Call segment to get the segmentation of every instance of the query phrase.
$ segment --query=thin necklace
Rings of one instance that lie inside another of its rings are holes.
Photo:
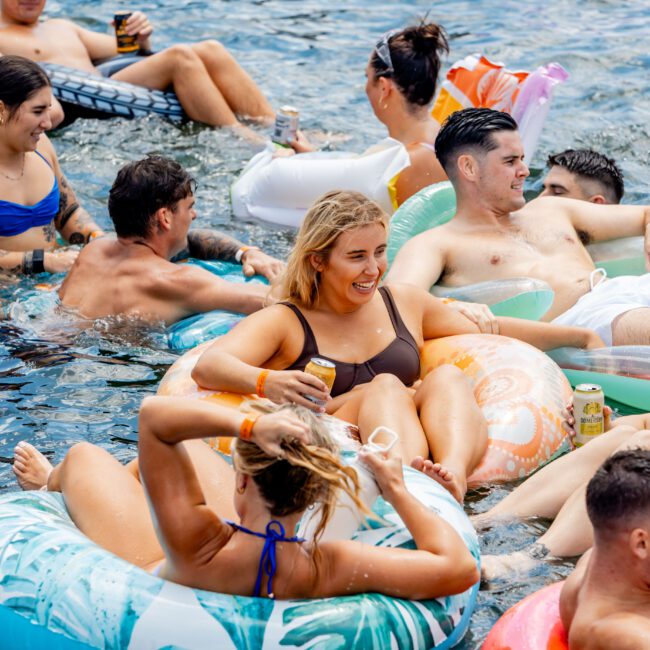
[[[18,181],[22,179],[24,174],[26,153],[25,155],[24,151],[23,154],[22,163],[20,175],[16,178],[8,175],[1,171],[0,170],[0,175],[1,175],[5,178],[12,181]]]

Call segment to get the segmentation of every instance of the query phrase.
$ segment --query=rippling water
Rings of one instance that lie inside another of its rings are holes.
[[[646,32],[650,9],[645,1],[551,0],[543,2],[471,0],[443,3],[352,0],[325,3],[312,0],[203,1],[153,0],[139,4],[155,23],[157,45],[215,37],[229,46],[275,104],[290,103],[300,106],[303,127],[348,137],[344,147],[358,152],[384,136],[383,127],[375,120],[364,94],[364,67],[372,45],[383,31],[408,23],[426,14],[446,27],[451,39],[450,62],[479,51],[514,68],[530,69],[548,61],[558,61],[571,73],[570,81],[559,87],[532,168],[529,191],[538,191],[546,154],[572,146],[591,146],[617,158],[625,174],[627,202],[648,203],[650,196],[648,169],[650,161],[650,47]],[[105,446],[123,460],[135,455],[137,407],[144,396],[153,392],[174,356],[167,350],[160,332],[152,334],[114,325],[78,332],[48,316],[35,329],[24,316],[19,325],[0,324],[0,456],[9,457],[16,442],[26,437],[59,461],[69,443],[85,439]],[[105,196],[120,165],[154,151],[175,157],[199,179],[197,225],[217,227],[247,241],[259,241],[278,255],[285,255],[292,243],[293,231],[232,219],[227,188],[254,150],[230,134],[192,124],[175,126],[154,118],[131,121],[79,121],[53,135],[63,167],[81,199],[100,224],[109,227]],[[521,597],[568,573],[571,563],[544,566],[531,578],[512,581],[492,591],[483,591],[464,648],[477,648],[498,616]],[[105,29],[115,7],[112,1],[79,2],[49,0],[50,16],[69,16],[94,29]],[[483,535],[483,549],[488,552],[521,548],[546,525],[544,521],[500,527]],[[0,296],[6,303],[21,298],[34,282],[0,279]],[[482,511],[513,487],[507,486],[475,493],[467,510]],[[16,488],[9,464],[0,464],[0,491]]]

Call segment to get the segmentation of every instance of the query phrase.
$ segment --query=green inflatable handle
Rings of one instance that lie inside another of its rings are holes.
[[[550,308],[554,299],[554,292],[550,290],[533,291],[525,292],[490,305],[490,309],[495,316],[514,317],[525,318],[531,320],[540,320]]]

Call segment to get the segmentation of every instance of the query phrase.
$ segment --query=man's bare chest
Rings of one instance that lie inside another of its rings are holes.
[[[497,273],[500,269],[509,274],[514,267],[520,270],[533,266],[550,262],[554,258],[575,257],[584,255],[584,249],[574,230],[568,227],[550,225],[546,227],[514,228],[498,231],[481,230],[477,232],[453,232],[449,238],[450,244],[446,255],[447,263],[446,273],[451,274],[455,272],[465,273],[485,270],[492,274]]]
[[[19,55],[37,61],[59,62],[62,57],[66,59],[72,55],[87,58],[87,51],[75,30],[64,23],[51,26],[46,23],[35,27],[28,27],[14,26],[0,30],[0,49],[3,53]]]

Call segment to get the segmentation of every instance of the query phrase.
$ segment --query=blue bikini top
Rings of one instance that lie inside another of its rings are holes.
[[[224,521],[234,528],[244,533],[265,539],[265,543],[261,555],[254,593],[255,598],[260,596],[262,578],[264,573],[268,576],[267,589],[268,597],[273,599],[274,595],[272,591],[272,581],[277,568],[276,555],[276,542],[303,542],[307,540],[295,536],[290,538],[285,538],[285,530],[282,524],[276,520],[271,520],[266,527],[266,533],[261,533],[248,529],[229,520]]]
[[[58,183],[55,174],[53,188],[44,198],[32,206],[28,206],[9,201],[0,200],[0,237],[7,237],[19,235],[34,227],[49,225],[56,216],[59,210],[60,194]],[[37,150],[35,153],[51,168],[50,163]]]

